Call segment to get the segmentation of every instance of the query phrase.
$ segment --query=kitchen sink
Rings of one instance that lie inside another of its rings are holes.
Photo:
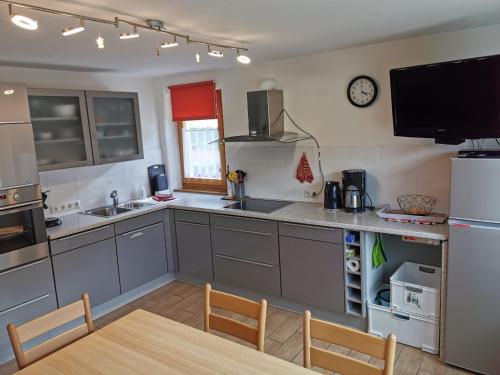
[[[132,208],[118,207],[109,206],[105,206],[103,207],[95,208],[93,209],[81,212],[83,214],[96,216],[105,217],[109,217],[114,216],[128,212],[132,210]]]
[[[126,202],[119,205],[120,208],[133,209],[138,209],[146,207],[154,206],[155,204],[156,203],[147,202],[133,201],[129,201],[131,202]]]

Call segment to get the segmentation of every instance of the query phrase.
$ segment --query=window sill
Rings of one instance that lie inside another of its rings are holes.
[[[222,195],[227,195],[227,190],[225,191],[218,190],[220,191],[213,190],[193,189],[186,189],[183,188],[179,189],[175,189],[174,192],[178,192],[195,193],[203,194]]]

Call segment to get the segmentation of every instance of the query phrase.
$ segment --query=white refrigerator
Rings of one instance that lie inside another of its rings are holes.
[[[485,374],[500,374],[500,159],[466,159],[454,158],[451,163],[451,177],[448,266],[446,310],[445,361],[454,365]]]

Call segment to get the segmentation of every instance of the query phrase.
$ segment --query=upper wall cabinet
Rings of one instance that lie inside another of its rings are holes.
[[[33,127],[39,171],[85,166],[93,164],[91,143],[85,95],[84,91],[71,90],[29,89],[29,105]]]
[[[101,164],[127,160],[139,159],[143,158],[143,149],[139,111],[138,94],[126,92],[86,91],[86,95],[88,110],[94,160],[95,164]]]

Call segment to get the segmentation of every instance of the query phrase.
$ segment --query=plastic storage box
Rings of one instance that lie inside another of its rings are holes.
[[[391,298],[391,307],[396,310],[417,314],[426,317],[438,318],[440,310],[440,297],[441,269],[439,268],[416,263],[404,262],[390,278]]]
[[[435,354],[439,353],[439,323],[438,319],[422,316],[415,314],[399,311],[389,307],[385,307],[379,304],[376,300],[376,293],[369,300],[367,304],[368,308],[368,332],[379,337],[386,337],[391,333],[395,335],[398,342],[419,348],[427,352]],[[388,285],[383,285],[382,287],[388,287]]]

